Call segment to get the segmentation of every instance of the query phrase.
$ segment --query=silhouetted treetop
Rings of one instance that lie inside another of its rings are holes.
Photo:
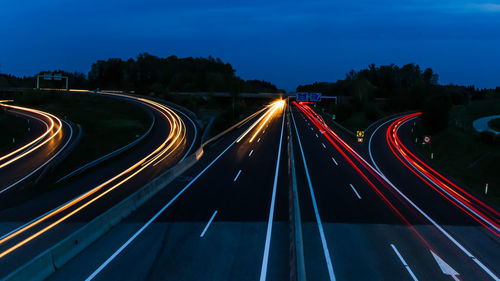
[[[268,82],[260,81],[257,83],[253,80],[246,82],[235,75],[235,71],[229,63],[224,63],[218,58],[214,58],[210,56],[207,58],[195,58],[191,57],[179,58],[176,56],[170,56],[166,58],[162,58],[145,53],[138,55],[136,59],[131,58],[125,61],[118,58],[111,58],[105,61],[100,60],[92,64],[88,77],[91,87],[96,88],[106,88],[113,89],[134,90],[138,92],[147,92],[154,88],[163,88],[167,91],[176,92],[189,92],[204,91],[223,92],[242,91],[259,92],[260,90],[277,91],[276,87]]]

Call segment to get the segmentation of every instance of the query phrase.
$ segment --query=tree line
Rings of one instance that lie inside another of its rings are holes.
[[[222,62],[219,58],[195,58],[191,57],[181,58],[174,56],[163,58],[146,53],[142,53],[135,58],[124,60],[117,58],[110,58],[106,60],[99,60],[93,63],[87,75],[77,72],[72,73],[60,70],[50,71],[69,76],[69,84],[71,88],[94,89],[103,89],[133,91],[140,94],[172,92],[226,92],[235,93],[246,92],[250,93],[269,92],[279,92],[278,88],[269,82],[257,80],[244,80],[235,75],[235,71],[231,64]],[[0,74],[0,87],[23,87],[30,88],[36,86],[35,75],[31,77],[16,77],[12,75]],[[41,80],[41,87],[61,87],[62,83],[58,81],[45,81]],[[40,71],[40,74],[48,71]]]
[[[354,111],[364,111],[367,119],[374,121],[385,115],[410,110],[421,110],[423,114],[423,124],[429,131],[434,132],[441,130],[447,126],[449,111],[453,105],[465,104],[474,99],[479,99],[492,95],[500,98],[500,86],[493,90],[487,89],[477,89],[473,86],[438,85],[438,75],[430,68],[422,70],[419,65],[411,63],[400,67],[394,64],[382,66],[369,65],[368,68],[357,71],[351,70],[344,79],[336,82],[317,82],[307,85],[301,85],[297,86],[297,92],[320,92],[324,95],[344,97],[347,102],[336,105],[330,105],[330,110],[335,111],[340,121],[349,118]]]

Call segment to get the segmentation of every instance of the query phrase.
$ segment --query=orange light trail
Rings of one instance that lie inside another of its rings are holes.
[[[34,140],[23,146],[5,155],[0,157],[0,162],[15,155],[18,154],[18,155],[5,162],[0,165],[0,169],[30,154],[38,149],[57,136],[61,132],[62,135],[62,124],[61,120],[52,114],[37,110],[18,106],[6,105],[0,103],[0,106],[3,106],[7,108],[15,109],[21,111],[25,111],[33,113],[42,116],[48,120],[49,120],[50,124],[45,132]],[[34,145],[39,142],[46,137],[52,132],[54,128],[57,128],[56,131],[42,142],[35,146],[27,150],[26,149]]]
[[[6,250],[0,253],[0,259],[51,229],[110,192],[123,184],[143,170],[160,157],[172,149],[174,151],[181,145],[184,140],[186,127],[181,117],[169,108],[156,102],[145,99],[129,96],[109,93],[108,95],[122,96],[128,98],[132,98],[140,101],[153,108],[163,115],[170,125],[171,129],[169,134],[163,143],[159,146],[151,153],[124,171],[96,187],[85,193],[62,205],[54,210],[0,239],[0,244],[4,243],[39,224],[56,215],[64,211],[99,191],[109,184],[130,173],[132,173],[93,198],[67,214],[18,243]]]
[[[240,136],[236,142],[239,143],[249,132],[253,130],[253,128],[260,124],[260,125],[249,141],[250,142],[254,141],[253,140],[263,127],[265,125],[278,109],[283,109],[285,105],[285,100],[279,100],[274,102],[267,106],[267,111],[259,118]]]

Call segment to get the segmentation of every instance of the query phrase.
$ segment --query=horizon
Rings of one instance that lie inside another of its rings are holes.
[[[0,21],[0,36],[7,38],[7,43],[0,45],[0,72],[20,76],[31,76],[44,69],[56,69],[87,74],[93,62],[110,58],[129,59],[145,52],[162,57],[173,55],[180,57],[216,57],[231,64],[240,78],[247,80],[255,79],[268,81],[287,91],[295,90],[297,86],[317,82],[334,82],[345,77],[350,70],[360,70],[371,64],[382,65],[416,63],[423,69],[430,67],[439,75],[439,84],[473,85],[478,88],[494,88],[499,86],[500,38],[500,5],[485,1],[411,1],[404,3],[390,0],[374,3],[368,0],[355,3],[330,3],[323,1],[305,4],[297,1],[291,2],[238,1],[228,4],[223,1],[208,3],[193,0],[181,3],[165,3],[151,0],[139,3],[132,1],[111,1],[104,3],[93,0],[82,3],[24,1],[0,4],[3,11],[8,11]]]

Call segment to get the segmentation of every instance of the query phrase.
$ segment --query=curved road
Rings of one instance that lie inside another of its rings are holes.
[[[8,191],[15,188],[19,188],[29,180],[34,178],[58,155],[63,151],[72,140],[74,135],[74,129],[66,122],[49,113],[24,107],[16,106],[0,103],[0,106],[5,107],[7,114],[14,114],[27,120],[30,130],[26,135],[24,139],[19,140],[19,146],[0,156],[0,177],[2,180],[0,183],[0,200],[5,200]]]
[[[4,276],[50,247],[89,221],[105,211],[165,171],[193,151],[194,144],[198,142],[198,134],[195,124],[187,115],[156,102],[145,99],[118,94],[105,94],[111,98],[126,99],[153,113],[156,121],[150,135],[130,150],[125,153],[88,170],[82,174],[67,181],[64,186],[55,191],[49,192],[37,198],[0,212],[3,221],[11,221],[3,224],[1,228],[0,245],[0,276]]]

